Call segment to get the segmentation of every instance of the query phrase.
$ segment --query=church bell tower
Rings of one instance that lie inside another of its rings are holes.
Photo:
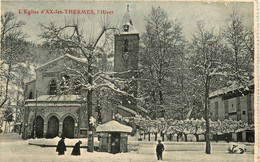
[[[129,93],[134,95],[136,98],[138,89],[136,79],[138,78],[137,74],[138,66],[139,41],[139,34],[140,33],[135,30],[133,22],[129,13],[129,5],[127,5],[127,10],[119,27],[120,34],[115,34],[114,38],[114,72],[118,72],[115,76],[119,78],[121,78],[128,81],[129,83],[129,87],[124,90],[125,91]],[[137,109],[137,102],[130,97],[122,96],[121,95],[122,101],[122,106],[135,110]]]

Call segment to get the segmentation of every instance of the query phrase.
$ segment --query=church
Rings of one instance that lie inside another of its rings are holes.
[[[87,65],[88,63],[86,59],[73,56],[69,54],[66,54],[40,66],[35,69],[36,79],[31,81],[26,84],[25,99],[25,107],[23,129],[23,138],[53,138],[57,136],[61,137],[72,138],[87,137],[88,133],[88,124],[86,102],[80,93],[74,90],[73,93],[65,94],[60,93],[68,83],[70,76],[64,68],[70,66],[76,69]],[[120,33],[114,35],[114,68],[115,76],[124,79],[138,78],[137,72],[138,68],[139,37],[139,33],[135,29],[129,13],[128,7],[119,29]],[[113,112],[109,109],[103,108],[101,112],[102,123],[112,120],[114,113],[118,113],[123,116],[134,116],[140,114],[146,114],[148,111],[139,106],[137,102],[129,97],[121,96],[121,104],[113,108]],[[138,85],[136,81],[132,81],[132,89],[126,89],[126,91],[132,94],[136,97],[138,90]],[[96,120],[98,117],[98,113],[93,106],[92,114]],[[73,84],[78,84],[74,82]]]

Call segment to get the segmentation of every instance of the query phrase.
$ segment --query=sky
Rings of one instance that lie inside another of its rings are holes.
[[[208,28],[214,27],[217,30],[225,25],[225,21],[232,12],[236,11],[243,16],[245,25],[248,27],[252,28],[254,21],[254,7],[252,2],[230,2],[226,3],[220,2],[216,3],[196,2],[172,2],[168,1],[154,2],[122,2],[108,2],[68,1],[56,1],[52,2],[42,1],[41,2],[37,1],[28,2],[24,1],[2,1],[1,9],[2,14],[7,11],[11,11],[15,13],[18,20],[23,20],[27,24],[23,27],[23,31],[29,36],[27,39],[36,43],[40,43],[41,41],[38,37],[41,31],[40,28],[39,23],[46,25],[50,22],[53,21],[60,25],[64,24],[65,20],[79,19],[83,24],[83,29],[87,34],[90,31],[97,33],[101,30],[99,22],[105,15],[97,14],[97,10],[102,10],[113,11],[113,14],[106,15],[112,24],[119,24],[123,17],[123,16],[127,9],[127,4],[129,4],[129,11],[132,18],[132,21],[137,31],[141,33],[144,31],[145,23],[144,19],[149,13],[152,7],[157,7],[159,6],[166,11],[170,20],[178,19],[178,21],[182,24],[184,37],[185,36],[189,41],[196,30],[196,23],[200,20],[204,20]],[[96,13],[95,15],[91,14],[46,14],[46,10],[50,9],[64,11],[67,9],[92,10]],[[28,15],[23,12],[24,9],[38,11],[40,13]],[[41,14],[41,10],[45,10],[45,14]],[[19,9],[23,13],[19,15]]]

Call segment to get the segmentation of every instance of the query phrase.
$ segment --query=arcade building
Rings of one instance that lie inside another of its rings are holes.
[[[254,142],[254,87],[254,83],[250,84],[248,88],[238,87],[226,87],[210,93],[209,100],[209,104],[211,116],[211,118],[213,121],[229,119],[237,121],[241,121],[247,125],[249,126],[243,129],[240,129],[235,132],[221,135],[221,138],[225,139],[226,138],[230,141],[250,142]]]
[[[23,138],[30,138],[34,137],[39,138],[53,138],[57,136],[62,137],[71,138],[88,137],[87,101],[84,99],[83,94],[77,93],[76,90],[68,94],[59,93],[64,89],[65,85],[76,84],[78,83],[67,83],[70,78],[70,74],[64,69],[69,66],[79,69],[87,65],[87,59],[75,57],[69,54],[66,54],[62,56],[44,64],[35,69],[36,79],[31,81],[26,84],[25,99],[25,108],[23,128]],[[124,79],[137,78],[139,43],[139,34],[135,29],[129,13],[129,9],[127,9],[120,26],[120,34],[114,34],[114,72],[120,72],[116,76]],[[120,99],[122,100],[121,104],[113,108],[113,112],[112,110],[104,107],[101,112],[102,124],[112,120],[113,113],[118,113],[123,116],[134,116],[138,114],[144,114],[148,112],[139,106],[136,101],[130,99],[129,97],[121,96]],[[137,82],[132,82],[134,88],[124,90],[136,96],[138,89]],[[98,114],[94,107],[93,108],[92,113],[94,118],[98,119]]]

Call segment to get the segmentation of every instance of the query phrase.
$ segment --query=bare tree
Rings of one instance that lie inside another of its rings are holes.
[[[253,75],[254,51],[254,36],[253,31],[248,29],[243,23],[243,17],[239,15],[238,14],[237,12],[233,12],[226,21],[226,24],[223,33],[224,39],[229,50],[227,54],[226,55],[226,60],[231,64],[230,68],[231,72],[229,73],[233,73],[233,82],[230,82],[231,85],[247,85],[253,79]]]
[[[220,37],[215,35],[213,31],[214,30],[206,30],[204,22],[200,21],[199,23],[198,21],[198,30],[193,36],[191,47],[193,49],[191,54],[192,56],[193,72],[197,74],[197,76],[204,88],[204,109],[206,125],[206,130],[205,135],[206,139],[206,154],[210,154],[211,152],[210,145],[210,141],[209,137],[210,133],[209,120],[209,107],[208,109],[209,95],[210,89],[213,84],[212,79],[216,76],[226,76],[226,72],[225,71],[228,66],[224,64],[223,65],[223,60],[220,59],[222,46]]]
[[[0,106],[1,109],[6,102],[7,102],[8,98],[9,90],[9,86],[12,79],[14,78],[12,73],[15,68],[19,68],[17,63],[25,62],[25,61],[27,57],[26,56],[31,53],[28,50],[28,43],[24,40],[25,36],[25,34],[21,31],[21,27],[26,23],[22,21],[18,21],[15,16],[13,12],[7,12],[3,14],[5,15],[1,15],[1,70],[2,68],[1,75],[1,84],[4,85],[4,91],[5,91],[2,95]]]

